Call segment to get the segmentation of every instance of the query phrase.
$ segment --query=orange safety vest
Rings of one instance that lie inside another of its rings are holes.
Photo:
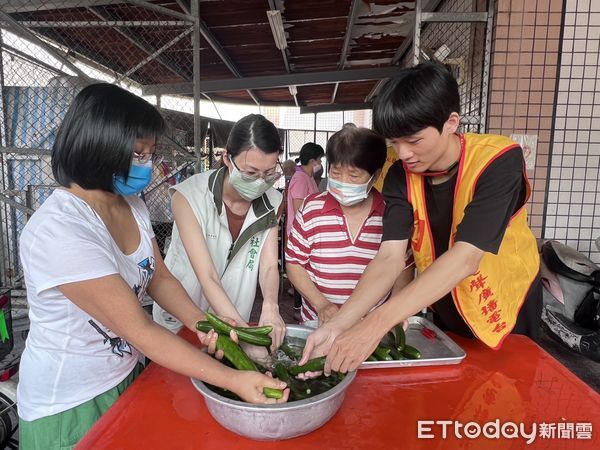
[[[450,292],[458,311],[476,337],[492,348],[499,349],[503,340],[514,328],[519,311],[539,270],[540,263],[536,240],[527,223],[527,212],[523,205],[510,219],[497,255],[486,252],[481,261],[477,272],[462,281]],[[504,136],[476,134],[459,135],[461,146],[461,154],[454,194],[453,214],[449,248],[454,247],[457,228],[464,216],[464,211],[472,200],[478,179],[488,166],[497,158],[518,145]],[[405,168],[407,183],[408,199],[413,209],[414,223],[411,245],[419,274],[426,270],[436,259],[431,228],[428,217],[425,198],[425,177],[412,173]],[[526,202],[532,192],[524,169],[523,175],[526,183]]]
[[[393,146],[388,146],[387,149],[386,161],[385,162],[380,175],[376,182],[373,184],[373,188],[382,193],[385,178],[390,167],[399,159],[398,155]]]

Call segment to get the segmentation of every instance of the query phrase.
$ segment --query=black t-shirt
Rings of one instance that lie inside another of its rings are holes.
[[[467,242],[484,251],[497,254],[511,216],[524,204],[526,195],[526,186],[523,174],[524,168],[523,154],[521,148],[517,147],[503,154],[491,163],[478,180],[472,200],[466,208],[464,218],[458,226],[455,241]],[[406,175],[401,161],[397,161],[389,170],[384,182],[383,193],[386,203],[386,208],[383,221],[384,228],[382,241],[410,239],[413,229],[413,209],[408,201]],[[457,175],[456,171],[451,178],[439,184],[432,184],[433,177],[426,177],[425,196],[436,258],[447,251],[450,237],[452,222],[452,213]],[[436,322],[444,329],[448,329],[464,336],[474,336],[458,312],[449,293],[433,305],[436,316]],[[519,318],[527,323],[524,327],[537,333],[537,326],[539,322],[538,301],[541,295],[537,279],[529,292],[525,303],[532,303],[527,307],[523,307]]]

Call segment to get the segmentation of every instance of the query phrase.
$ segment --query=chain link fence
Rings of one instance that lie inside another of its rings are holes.
[[[447,0],[433,3],[437,6],[431,10],[423,10],[422,14],[433,12],[445,14],[446,21],[440,22],[421,21],[421,29],[418,50],[418,62],[435,60],[444,64],[449,67],[458,82],[461,101],[461,110],[462,132],[483,132],[485,128],[485,115],[487,107],[487,88],[489,73],[489,65],[490,45],[486,45],[487,22],[483,21],[475,22],[461,21],[460,13],[486,13],[488,7],[493,7],[493,3],[486,0]],[[410,66],[416,63],[412,49],[403,58],[402,65]]]
[[[1,247],[0,262],[0,285],[15,287],[22,285],[22,272],[19,261],[18,238],[28,219],[56,187],[50,164],[51,149],[60,123],[75,95],[89,83],[101,81],[117,84],[140,96],[144,85],[193,81],[193,51],[194,31],[191,16],[178,13],[173,15],[160,6],[140,1],[119,2],[115,1],[67,0],[53,2],[10,0],[2,3],[0,18],[0,165],[2,169],[0,192]],[[194,121],[194,99],[190,96],[144,96],[149,102],[159,107],[169,126],[167,133],[157,144],[157,153],[163,156],[162,162],[155,167],[153,181],[142,195],[148,207],[159,247],[164,250],[171,234],[173,218],[170,208],[169,188],[194,173],[218,167],[222,150],[233,122],[200,117],[200,126]],[[284,152],[281,159],[296,158],[303,143],[314,141],[325,147],[329,136],[346,122],[358,119],[358,125],[370,126],[370,115],[363,112],[304,114],[293,108],[282,109],[257,107],[257,112],[266,114],[281,130]]]
[[[0,283],[5,286],[18,286],[23,282],[18,253],[18,238],[28,218],[50,194],[56,186],[50,166],[50,154],[57,130],[73,98],[86,84],[101,81],[117,84],[139,95],[143,84],[192,81],[193,77],[192,44],[192,22],[166,16],[162,10],[155,10],[128,2],[100,1],[80,1],[48,2],[9,0],[0,8],[0,138],[0,164],[2,168],[0,199],[1,240]],[[153,181],[144,193],[157,239],[162,249],[171,231],[172,218],[168,188],[205,165],[208,155],[201,141],[197,146],[194,140],[193,98],[173,96],[153,96],[144,98],[160,108],[168,124],[168,131],[157,145],[157,153],[163,156],[162,162],[155,167]]]

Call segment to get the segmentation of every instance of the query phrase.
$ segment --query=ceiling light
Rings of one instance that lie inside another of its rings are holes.
[[[276,47],[280,50],[284,50],[288,46],[283,25],[281,13],[279,10],[268,10],[267,13],[268,20],[270,25],[275,42]]]

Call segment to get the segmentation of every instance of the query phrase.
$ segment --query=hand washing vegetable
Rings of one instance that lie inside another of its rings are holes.
[[[238,344],[237,344],[227,336],[223,334],[219,334],[216,342],[217,349],[222,350],[225,358],[233,364],[236,369],[241,370],[258,371],[258,367],[256,365],[245,353]],[[269,398],[279,399],[283,397],[283,390],[265,387],[262,392]]]
[[[241,336],[250,335],[251,344],[260,345],[266,344],[265,337],[269,339],[265,334],[269,327],[233,327],[212,314],[207,313],[207,321],[200,321],[195,325],[198,330],[207,333],[214,329],[217,333],[216,349],[222,351],[224,356],[222,363],[229,364],[239,370],[249,370],[262,372],[271,371],[274,377],[284,382],[289,389],[289,395],[288,402],[300,401],[326,392],[333,388],[343,380],[346,374],[333,373],[329,376],[321,375],[315,378],[305,379],[296,378],[297,375],[307,372],[322,372],[324,368],[326,357],[313,358],[303,365],[297,364],[301,357],[305,341],[295,338],[286,338],[278,350],[272,353],[268,364],[264,367],[251,359],[240,346],[229,337],[230,330],[234,329],[238,334],[240,341],[244,341]],[[262,392],[269,398],[280,399],[284,395],[282,390],[265,388]],[[225,397],[240,400],[237,396],[231,392],[209,385],[210,389]],[[389,333],[388,338],[392,346],[383,350],[391,353],[394,349],[395,339],[393,333]]]
[[[302,349],[296,344],[285,341],[280,348],[282,353],[271,355],[274,359],[271,368],[274,377],[286,383],[290,391],[288,402],[303,400],[325,392],[331,389],[344,379],[345,374],[334,373],[327,377],[323,375],[316,378],[303,380],[295,377],[299,373],[323,371],[325,357],[317,358],[310,360],[302,366],[294,365],[286,367],[290,364],[295,364],[301,357]],[[242,370],[258,370],[264,373],[268,369],[251,360],[241,347],[233,341],[224,333],[219,334],[217,340],[217,349],[222,350],[224,355],[223,363],[228,362],[236,368]],[[284,395],[281,390],[265,388],[263,392],[267,397],[278,399]],[[213,391],[228,398],[239,400],[233,393],[209,385]],[[209,322],[197,324],[197,329],[207,332],[214,328]],[[277,356],[284,359],[277,360]]]

